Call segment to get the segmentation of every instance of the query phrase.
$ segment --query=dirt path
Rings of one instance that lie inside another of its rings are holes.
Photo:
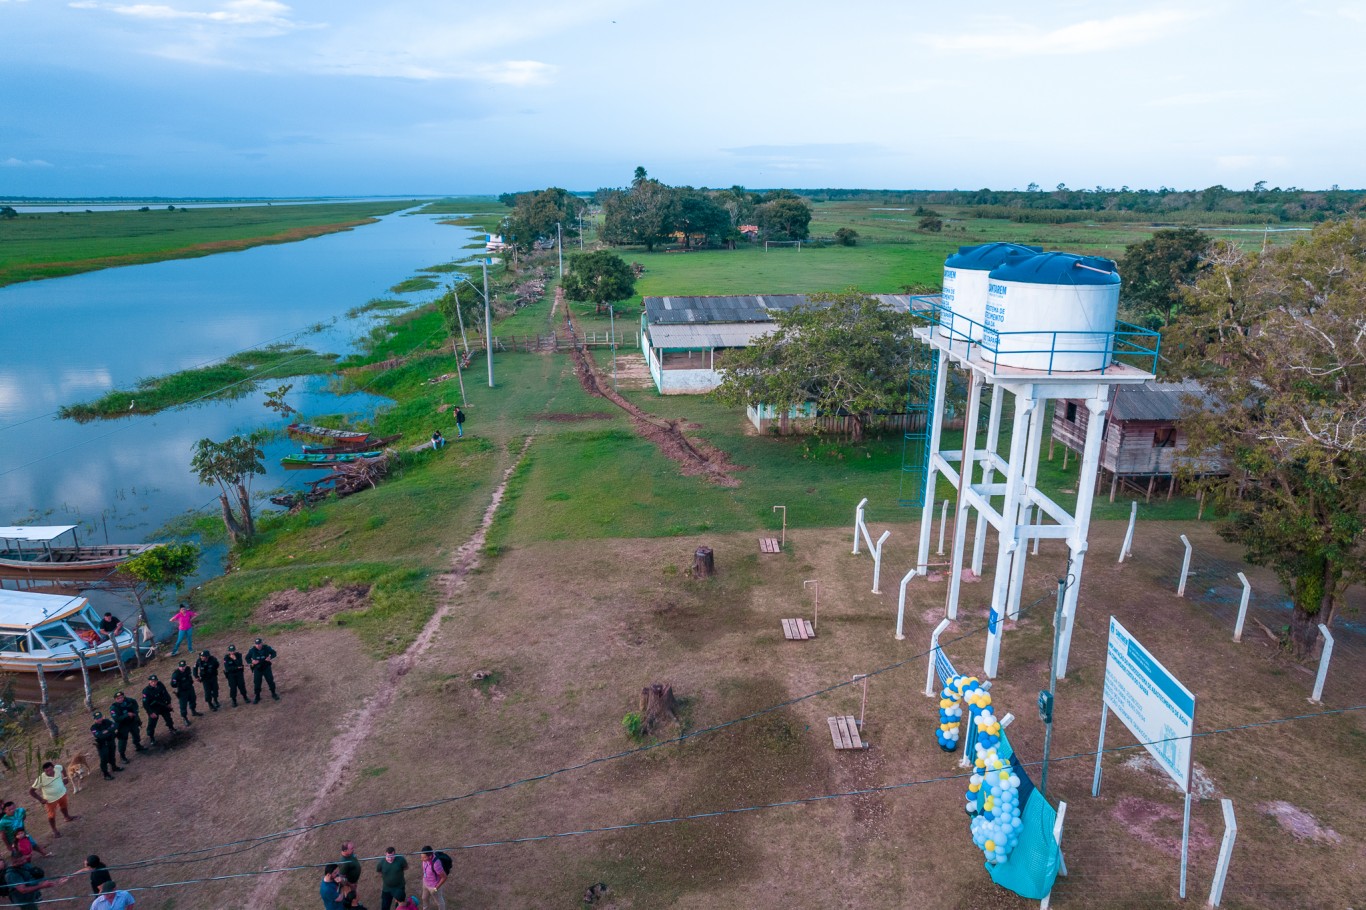
[[[471,537],[455,551],[449,570],[440,578],[441,603],[414,641],[403,653],[390,658],[386,669],[389,685],[382,687],[348,718],[342,726],[343,732],[332,741],[332,750],[322,771],[312,800],[297,816],[297,827],[304,828],[316,822],[325,805],[340,786],[346,773],[351,769],[358,750],[389,710],[399,690],[396,683],[414,667],[431,645],[454,604],[454,594],[464,583],[470,571],[476,567],[488,532],[511,477],[530,447],[535,436],[528,436],[513,463],[507,468],[492,495],[479,527]],[[245,905],[253,907],[275,907],[285,876],[262,876]],[[294,837],[285,841],[272,856],[271,863],[278,868],[291,866],[305,843],[304,837]]]
[[[726,453],[709,445],[701,440],[688,438],[683,431],[686,421],[664,419],[648,413],[618,394],[599,379],[591,359],[582,346],[575,346],[571,351],[577,376],[583,388],[591,394],[608,400],[629,414],[633,426],[639,434],[654,443],[666,457],[679,463],[685,475],[705,475],[717,485],[728,487],[739,487],[740,481],[733,476],[738,467],[729,461]],[[557,288],[555,307],[563,303],[563,291]],[[566,324],[572,333],[569,309],[565,306]]]

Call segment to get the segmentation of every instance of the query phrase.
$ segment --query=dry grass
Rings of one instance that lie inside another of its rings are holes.
[[[669,680],[684,698],[687,729],[701,729],[920,653],[941,607],[945,584],[914,581],[905,642],[893,640],[896,574],[913,560],[911,527],[898,526],[887,544],[882,596],[868,593],[872,560],[850,555],[848,530],[790,532],[787,553],[760,557],[753,534],[645,540],[552,542],[518,546],[468,578],[433,649],[401,679],[395,703],[320,814],[333,817],[464,793],[631,748],[620,722],[646,683]],[[1032,907],[991,884],[969,842],[958,780],[746,814],[515,845],[456,850],[454,907],[574,907],[591,882],[608,881],[607,907]],[[933,745],[934,702],[923,697],[924,663],[918,660],[871,682],[865,754],[834,753],[824,724],[827,715],[859,712],[857,687],[839,689],[714,733],[545,780],[420,811],[337,826],[309,836],[301,855],[321,863],[346,836],[366,855],[430,843],[450,847],[758,804],[953,775],[957,764]],[[116,785],[98,781],[80,797],[84,817],[61,842],[52,868],[74,867],[92,849],[114,862],[281,828],[308,802],[342,714],[387,683],[383,666],[365,658],[350,631],[323,625],[276,637],[285,701],[212,716],[194,726],[200,744],[179,754],[139,759]],[[1201,553],[1231,555],[1203,525],[1148,525],[1127,565],[1114,564],[1123,524],[1094,525],[1069,678],[1059,686],[1055,757],[1094,749],[1107,617],[1111,611],[1198,694],[1200,730],[1304,712],[1312,680],[1251,633],[1240,646],[1229,641],[1231,623],[1202,603],[1176,599],[1165,536],[1189,533]],[[1366,808],[1341,790],[1362,773],[1363,717],[1348,715],[1200,740],[1194,755],[1220,795],[1235,799],[1241,827],[1225,907],[1338,907],[1359,891]],[[1181,798],[1128,753],[1107,757],[1103,795],[1090,799],[1091,758],[1054,763],[1049,794],[1069,801],[1065,845],[1072,876],[1059,882],[1058,907],[1145,907],[1175,903]],[[1026,580],[1026,602],[1039,601],[1006,636],[995,702],[1018,716],[1011,738],[1026,760],[1038,757],[1043,741],[1033,696],[1045,684],[1058,545],[1045,543]],[[1216,799],[1195,805],[1189,894],[1203,901],[1223,827]],[[212,863],[124,875],[127,885],[269,866],[272,850],[261,848]],[[142,893],[139,907],[232,906],[250,884]],[[1342,836],[1339,846],[1297,839],[1255,806],[1284,800]],[[801,580],[821,579],[820,636],[803,645],[782,640],[778,619],[811,613]],[[1347,705],[1362,691],[1366,666],[1341,657],[1324,696],[1329,705]],[[964,610],[949,637],[972,633],[983,616],[988,584],[964,586]],[[317,876],[296,872],[283,885],[279,907],[311,906]],[[719,578],[695,581],[683,572],[701,542],[716,548]],[[976,633],[947,648],[961,670],[978,668],[983,637]],[[377,881],[368,863],[362,897],[374,903]],[[1111,724],[1111,746],[1133,742],[1118,724]],[[497,671],[494,683],[473,681],[475,670]],[[130,826],[129,806],[145,807]]]

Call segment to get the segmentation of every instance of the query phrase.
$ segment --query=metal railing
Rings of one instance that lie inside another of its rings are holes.
[[[1161,336],[1157,332],[1120,321],[1109,331],[1056,330],[1036,330],[1001,332],[955,311],[938,296],[911,297],[911,311],[922,317],[951,341],[977,347],[995,375],[1002,366],[1011,367],[1010,363],[1001,364],[1002,355],[1010,360],[1023,356],[1047,355],[1046,374],[1075,371],[1056,368],[1058,357],[1077,355],[1098,358],[1097,371],[1103,373],[1118,363],[1155,373],[1160,350]]]

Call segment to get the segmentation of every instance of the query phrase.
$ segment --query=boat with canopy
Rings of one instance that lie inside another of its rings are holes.
[[[129,559],[160,544],[125,544],[81,545],[77,537],[76,526],[0,526],[0,575],[19,576],[43,575],[52,577],[108,573]],[[70,534],[70,543],[64,541]]]

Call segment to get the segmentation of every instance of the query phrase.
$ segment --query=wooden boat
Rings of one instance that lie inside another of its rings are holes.
[[[299,423],[289,424],[286,429],[291,435],[312,437],[340,442],[362,442],[371,438],[371,433],[364,431],[355,431],[321,427]]]
[[[159,544],[114,544],[81,546],[76,536],[76,526],[0,526],[0,575],[25,577],[39,575],[54,577],[108,573],[129,559]],[[71,544],[57,544],[56,540],[71,534]]]
[[[60,672],[78,669],[82,660],[91,669],[115,668],[120,657],[126,660],[134,657],[135,637],[133,631],[127,629],[110,638],[99,630],[100,616],[85,597],[47,594],[0,589],[0,672],[35,672],[40,663],[45,672]]]
[[[368,437],[358,442],[349,442],[330,445],[322,445],[306,444],[301,447],[304,454],[345,454],[363,451],[380,449],[397,441],[401,438],[401,433],[381,438]]]
[[[293,454],[282,457],[281,462],[285,466],[325,467],[330,465],[353,462],[358,460],[379,457],[384,453],[377,451],[325,454]]]

